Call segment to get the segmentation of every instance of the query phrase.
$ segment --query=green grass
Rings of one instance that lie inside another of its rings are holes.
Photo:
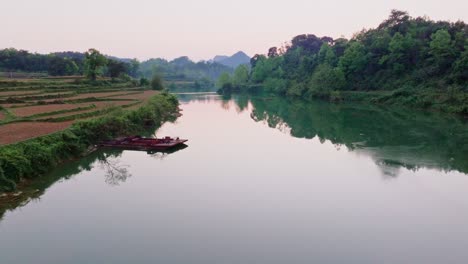
[[[8,121],[16,119],[16,117],[12,112],[5,108],[1,106],[0,107],[0,112],[2,112],[3,113],[5,117],[4,119],[0,121],[0,125],[3,122],[8,122]]]

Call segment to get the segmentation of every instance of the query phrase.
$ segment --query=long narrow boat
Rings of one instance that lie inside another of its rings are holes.
[[[189,140],[183,139],[167,137],[161,138],[147,138],[139,136],[130,136],[132,137],[117,138],[117,139],[101,142],[100,146],[107,147],[112,147],[126,149],[130,149],[152,151],[150,150],[162,151],[166,150],[182,145]]]

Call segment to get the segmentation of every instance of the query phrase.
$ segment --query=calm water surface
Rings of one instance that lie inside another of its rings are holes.
[[[212,94],[181,94],[183,114],[175,123],[167,123],[154,134],[158,136],[171,135],[190,139],[187,148],[166,154],[129,151],[99,151],[81,160],[64,165],[36,182],[15,200],[0,206],[0,263],[204,263],[229,264],[250,263],[468,263],[468,125],[453,117],[363,106],[292,102],[277,98],[221,98]]]

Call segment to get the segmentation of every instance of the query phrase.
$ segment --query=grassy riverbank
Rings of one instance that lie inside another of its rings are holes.
[[[47,172],[61,162],[80,156],[91,146],[102,140],[107,139],[121,135],[135,133],[142,130],[147,126],[158,126],[174,117],[178,109],[178,102],[175,96],[165,93],[160,93],[152,97],[143,105],[135,110],[127,110],[117,107],[108,112],[106,115],[96,118],[77,122],[65,130],[45,136],[9,145],[0,147],[0,192],[11,191],[15,190],[16,184],[22,181],[40,176]]]

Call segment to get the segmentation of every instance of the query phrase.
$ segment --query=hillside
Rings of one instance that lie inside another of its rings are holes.
[[[249,65],[250,63],[250,58],[247,54],[242,51],[240,51],[230,56],[218,55],[214,57],[213,61],[232,68],[237,68],[240,64],[245,64]]]
[[[405,11],[393,10],[388,18],[375,28],[361,31],[348,40],[343,38],[334,39],[326,36],[320,37],[313,34],[304,34],[294,37],[286,47],[273,47],[268,50],[267,55],[255,55],[251,61],[252,70],[247,81],[237,80],[235,74],[230,81],[222,83],[221,92],[262,90],[283,95],[308,99],[318,98],[334,101],[359,101],[380,104],[394,104],[426,109],[432,109],[468,115],[468,25],[463,22],[433,21],[426,17],[412,17]]]

